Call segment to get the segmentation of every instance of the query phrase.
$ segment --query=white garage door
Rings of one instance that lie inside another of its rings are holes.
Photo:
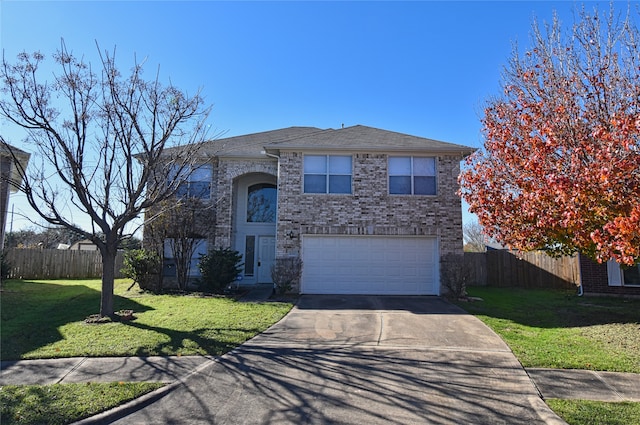
[[[437,242],[435,238],[419,237],[349,236],[305,236],[303,238],[303,270],[301,286],[301,292],[308,294],[365,294],[394,295],[439,295],[438,260]]]

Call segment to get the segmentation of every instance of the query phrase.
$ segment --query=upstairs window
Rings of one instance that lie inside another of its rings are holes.
[[[352,160],[351,156],[324,155],[306,155],[304,158],[304,193],[319,193],[348,194],[352,193]]]
[[[192,169],[192,172],[188,169],[184,169],[181,171],[174,171],[170,177],[171,180],[180,179],[181,181],[175,194],[179,198],[196,198],[204,200],[210,199],[211,193],[212,169],[211,164],[204,164]]]
[[[436,162],[434,157],[390,157],[388,162],[389,184],[389,194],[436,195]]]

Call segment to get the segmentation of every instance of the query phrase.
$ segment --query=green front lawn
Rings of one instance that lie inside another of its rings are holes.
[[[6,386],[0,387],[0,421],[3,425],[18,424],[46,424],[50,425],[67,424],[96,414],[134,399],[163,386],[158,383],[111,383],[107,384],[87,383],[79,384],[58,384],[43,386],[36,385],[28,386]]]
[[[220,355],[234,348],[279,321],[292,307],[292,303],[247,303],[221,297],[190,295],[155,295],[141,292],[136,288],[129,292],[130,280],[117,280],[115,288],[115,310],[134,310],[134,320],[108,323],[86,323],[85,318],[98,312],[100,302],[100,280],[78,280],[74,281],[2,281],[0,301],[1,321],[0,358],[4,360],[88,356]],[[15,386],[0,386],[0,424],[66,424],[114,407],[161,387],[160,383],[89,383],[85,384],[70,384]]]
[[[525,367],[581,369],[640,373],[640,299],[628,299],[609,297],[578,297],[572,292],[563,291],[510,288],[472,287],[467,290],[472,297],[479,297],[483,301],[459,302],[462,308],[478,317],[502,337]]]
[[[468,289],[469,296],[481,298],[481,301],[461,302],[457,304],[480,319],[502,337],[525,367],[584,369],[640,373],[640,299],[626,299],[610,297],[578,297],[572,292],[566,291],[511,288],[472,287]],[[617,425],[640,424],[640,403],[610,403],[580,400],[546,400],[547,404],[560,416],[571,425]]]
[[[2,281],[1,307],[2,327],[0,356],[3,360],[87,356],[95,357],[110,356],[193,355],[222,355],[279,321],[293,306],[289,303],[247,303],[221,297],[190,295],[155,295],[139,291],[136,287],[128,292],[131,281],[124,279],[115,282],[115,310],[134,310],[135,320],[95,324],[86,323],[85,318],[98,312],[100,303],[100,280],[59,281]]]
[[[640,403],[618,402],[620,403],[577,400],[553,400],[546,400],[547,404],[570,425],[630,425],[640,423]]]
[[[262,331],[282,318],[292,308],[290,303],[245,303],[217,297],[153,295],[134,290],[127,292],[130,280],[116,281],[116,309],[132,309],[136,318],[127,322],[88,324],[83,319],[98,311],[100,282],[96,280],[81,281],[2,281],[1,310],[2,316],[1,359],[91,356],[222,354]],[[640,299],[580,297],[565,291],[471,287],[468,292],[484,301],[462,302],[458,304],[482,320],[505,340],[525,367],[576,368],[640,373]],[[68,423],[120,404],[156,388],[162,384],[68,384],[48,386],[1,387],[2,423],[40,423],[44,417],[47,423]],[[640,423],[640,403],[609,403],[582,401],[548,400],[549,405],[571,425]]]

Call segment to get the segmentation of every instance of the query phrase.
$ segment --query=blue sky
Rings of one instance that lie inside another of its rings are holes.
[[[145,74],[151,78],[159,65],[161,79],[192,93],[200,89],[213,110],[209,120],[212,128],[232,136],[292,126],[331,128],[361,124],[476,147],[482,144],[480,120],[485,99],[499,93],[500,72],[509,59],[514,41],[524,50],[529,42],[532,19],[549,22],[555,10],[566,26],[572,24],[574,10],[584,4],[571,1],[363,2],[273,2],[161,1],[0,1],[0,42],[6,58],[14,58],[20,51],[40,51],[50,56],[60,45],[62,37],[70,50],[90,61],[95,61],[98,43],[103,50],[116,48],[120,68],[127,69],[135,58],[146,58]],[[587,8],[608,7],[608,1],[585,3]],[[16,216],[14,230],[31,224]],[[15,208],[27,212],[19,197],[14,198]],[[12,136],[13,130],[2,122],[2,134]],[[615,2],[616,8],[625,12],[628,2]]]

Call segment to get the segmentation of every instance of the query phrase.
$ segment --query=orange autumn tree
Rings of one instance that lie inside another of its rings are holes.
[[[503,94],[488,101],[483,119],[484,148],[470,156],[460,177],[461,194],[489,236],[513,248],[525,251],[544,250],[553,255],[582,253],[598,261],[613,259],[628,265],[636,264],[640,257],[640,48],[640,36],[633,20],[637,15],[616,16],[612,5],[608,14],[581,10],[571,30],[565,31],[557,18],[542,29],[534,21],[531,48],[522,55],[515,49],[503,75]]]

